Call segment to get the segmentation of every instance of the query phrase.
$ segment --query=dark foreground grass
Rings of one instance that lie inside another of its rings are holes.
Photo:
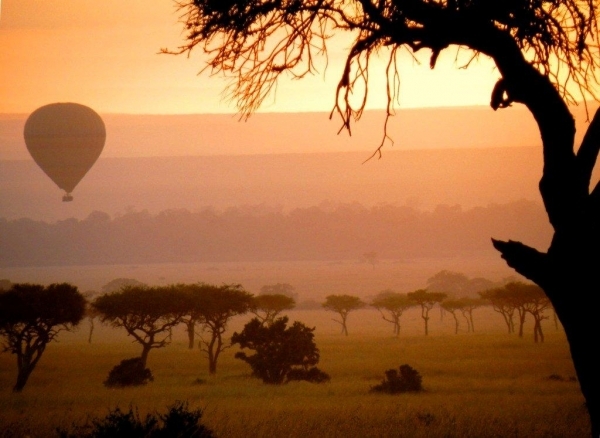
[[[22,394],[12,394],[11,389],[15,375],[15,358],[8,354],[0,354],[0,437],[52,437],[58,427],[67,428],[94,416],[104,416],[111,408],[137,406],[141,414],[157,411],[163,412],[177,400],[188,401],[191,407],[204,409],[203,422],[220,437],[549,437],[585,437],[589,435],[589,425],[578,383],[569,379],[574,373],[564,333],[548,327],[546,343],[539,344],[500,332],[450,334],[442,332],[428,336],[408,334],[398,339],[361,329],[358,317],[350,337],[316,330],[317,344],[321,351],[321,368],[332,376],[331,382],[319,385],[296,382],[281,386],[268,386],[249,376],[249,366],[233,357],[235,349],[226,350],[222,355],[217,376],[208,377],[206,359],[198,350],[187,350],[183,332],[175,333],[173,344],[164,349],[152,351],[148,362],[156,380],[143,388],[107,389],[102,384],[111,368],[123,359],[136,356],[140,349],[124,337],[112,338],[112,329],[100,328],[95,342],[87,345],[84,331],[63,336],[62,341],[49,346]],[[421,393],[393,395],[370,393],[369,389],[381,381],[387,368],[395,368],[406,362],[422,373],[425,391]]]

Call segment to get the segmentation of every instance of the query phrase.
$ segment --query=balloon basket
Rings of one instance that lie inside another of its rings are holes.
[[[69,202],[73,201],[73,196],[69,194],[67,194],[63,196],[62,201],[65,202]]]

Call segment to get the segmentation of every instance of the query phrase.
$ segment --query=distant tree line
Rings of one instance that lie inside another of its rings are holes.
[[[132,211],[112,218],[106,213],[95,211],[83,220],[69,219],[51,223],[24,218],[16,220],[0,219],[0,240],[3,250],[0,254],[0,266],[32,266],[98,264],[264,260],[331,260],[363,258],[375,267],[378,259],[399,259],[490,252],[489,236],[512,236],[542,246],[549,244],[551,226],[539,226],[546,221],[542,206],[528,200],[501,205],[492,205],[464,210],[459,206],[440,205],[434,211],[421,211],[405,206],[383,205],[368,208],[358,204],[342,204],[334,207],[322,206],[295,209],[288,212],[274,212],[258,207],[231,208],[223,211],[208,208],[194,212],[182,209],[151,214],[147,211]]]

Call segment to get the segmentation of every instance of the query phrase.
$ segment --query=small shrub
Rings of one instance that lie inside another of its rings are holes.
[[[203,412],[200,409],[189,411],[187,402],[177,402],[171,406],[165,415],[159,415],[163,425],[162,429],[157,430],[152,436],[158,438],[169,438],[173,437],[182,438],[213,438],[213,432],[200,423]]]
[[[169,407],[166,414],[149,414],[142,420],[137,410],[130,407],[128,412],[124,412],[118,407],[111,411],[103,418],[97,418],[83,425],[74,425],[72,431],[58,430],[59,437],[64,438],[213,438],[213,432],[200,423],[203,412],[199,409],[190,411],[187,402],[178,401]]]
[[[428,426],[432,424],[435,421],[436,417],[432,414],[428,412],[419,412],[418,414],[417,412],[415,417],[418,423],[422,425]]]
[[[120,364],[116,366],[110,371],[107,379],[104,383],[105,386],[110,387],[120,387],[144,385],[153,380],[153,376],[149,368],[145,368],[140,358],[124,359]]]
[[[384,392],[392,394],[407,392],[419,392],[423,390],[422,385],[422,378],[418,371],[406,364],[399,366],[399,370],[391,369],[385,372],[385,377],[380,385],[377,385],[371,388],[371,391],[378,392]]]
[[[326,382],[330,380],[330,376],[316,367],[313,367],[308,369],[291,369],[287,374],[287,381],[307,381],[313,383],[322,383]]]

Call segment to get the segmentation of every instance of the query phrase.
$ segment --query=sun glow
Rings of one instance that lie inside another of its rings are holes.
[[[184,43],[181,24],[176,10],[171,2],[152,2],[150,8],[142,1],[123,2],[108,0],[102,4],[65,0],[42,2],[34,0],[5,0],[0,27],[0,113],[28,113],[45,103],[71,101],[84,103],[103,113],[129,113],[162,114],[187,113],[236,113],[236,106],[223,93],[230,79],[199,72],[206,63],[200,51],[193,52],[190,57],[158,54],[162,47],[174,49]],[[490,90],[498,76],[490,62],[483,60],[464,70],[455,61],[452,51],[441,55],[436,70],[430,70],[426,61],[418,65],[409,56],[401,62],[400,108],[488,104]],[[276,93],[269,96],[259,110],[263,112],[287,112],[330,111],[335,101],[335,88],[340,77],[348,46],[341,38],[332,42],[328,50],[328,59],[323,59],[315,75],[306,77],[300,82],[284,75],[278,83]],[[373,67],[381,72],[373,74],[368,108],[385,108],[385,75],[382,69],[384,58]]]

